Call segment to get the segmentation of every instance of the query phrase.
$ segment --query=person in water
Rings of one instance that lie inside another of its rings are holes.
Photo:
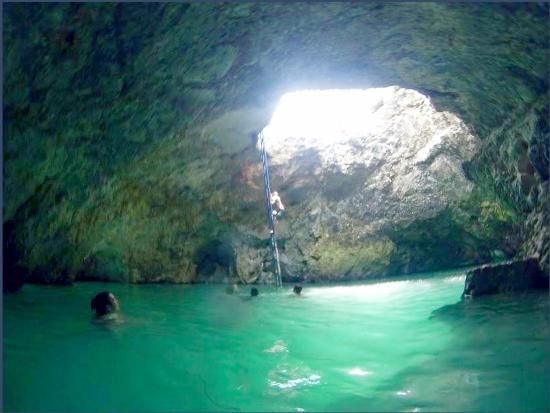
[[[275,191],[270,194],[270,200],[272,208],[272,211],[274,218],[282,217],[283,214],[285,210],[284,206],[279,195],[277,191]]]
[[[104,291],[97,294],[91,301],[91,309],[95,312],[96,318],[104,318],[109,315],[118,312],[120,308],[120,304],[116,297],[112,293],[107,291]]]
[[[239,290],[238,285],[235,283],[229,284],[226,288],[225,292],[228,294],[233,294],[238,292]]]
[[[302,286],[298,285],[295,285],[293,289],[293,293],[297,295],[300,295],[302,290]]]
[[[250,292],[251,297],[255,297],[259,295],[259,292],[257,288],[253,287]]]

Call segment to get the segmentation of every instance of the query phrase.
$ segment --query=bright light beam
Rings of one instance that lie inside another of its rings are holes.
[[[283,95],[268,126],[264,130],[264,134],[267,140],[291,138],[304,138],[308,140],[315,140],[316,144],[330,144],[351,136],[360,136],[367,135],[373,132],[381,122],[381,115],[377,114],[378,109],[393,97],[396,87],[363,90],[359,89],[341,90],[337,89],[325,90],[308,90],[289,93]]]

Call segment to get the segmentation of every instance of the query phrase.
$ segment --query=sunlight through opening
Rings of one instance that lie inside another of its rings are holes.
[[[320,144],[330,144],[349,136],[365,135],[376,131],[384,120],[383,111],[378,111],[384,104],[394,99],[397,87],[342,90],[338,89],[324,90],[307,90],[288,93],[282,96],[270,122],[263,132],[267,140],[289,137],[299,137],[316,140],[316,147]]]

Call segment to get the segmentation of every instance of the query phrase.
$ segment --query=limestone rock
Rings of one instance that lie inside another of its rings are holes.
[[[242,282],[246,284],[250,284],[255,282],[262,276],[263,268],[263,263],[266,257],[268,251],[255,249],[247,246],[240,246],[236,252],[236,268],[237,274]]]
[[[458,117],[448,112],[438,112],[427,97],[415,91],[394,87],[368,90],[368,96],[355,103],[366,107],[354,109],[363,111],[367,120],[359,126],[321,137],[307,130],[278,131],[283,128],[277,124],[276,112],[273,122],[266,129],[266,148],[272,165],[274,182],[285,182],[288,186],[299,180],[300,186],[324,182],[329,186],[338,179],[334,186],[355,184],[351,193],[334,195],[323,193],[332,210],[337,210],[341,220],[343,214],[361,218],[365,225],[380,227],[389,222],[409,221],[433,217],[452,202],[466,198],[474,186],[466,179],[461,165],[473,157],[479,146],[479,141]],[[310,169],[299,169],[304,157],[317,158],[320,174],[312,174]],[[323,126],[322,119],[312,119],[310,123],[320,122]]]
[[[488,261],[496,248],[507,255],[548,257],[548,58],[548,4],[370,3],[194,3],[11,3],[4,5],[4,225],[10,225],[8,276],[20,281],[33,274],[33,281],[65,273],[84,279],[105,279],[124,282],[186,282],[218,280],[231,275],[233,262],[216,253],[205,260],[200,250],[226,232],[235,232],[226,245],[246,245],[251,251],[241,253],[243,273],[252,280],[261,260],[259,282],[270,279],[265,260],[256,257],[254,250],[265,251],[268,239],[263,204],[261,168],[253,137],[267,124],[282,94],[303,89],[354,89],[400,87],[366,108],[382,120],[390,107],[398,108],[391,127],[372,133],[352,133],[336,146],[280,154],[281,165],[273,164],[273,183],[288,208],[279,228],[283,276],[342,279],[429,270]],[[405,106],[420,113],[436,113],[435,124],[404,115]]]

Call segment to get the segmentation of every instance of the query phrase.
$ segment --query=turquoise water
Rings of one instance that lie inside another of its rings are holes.
[[[282,291],[261,287],[258,298],[247,299],[245,289],[240,296],[225,295],[223,286],[132,285],[83,283],[67,288],[26,285],[20,293],[4,296],[3,381],[4,411],[432,411],[549,411],[548,337],[548,294],[542,293],[482,298],[459,304],[465,274],[455,271],[387,282],[327,286],[305,285],[303,298],[290,296],[290,285]],[[125,322],[108,326],[91,323],[90,300],[92,295],[107,288],[119,297]]]

